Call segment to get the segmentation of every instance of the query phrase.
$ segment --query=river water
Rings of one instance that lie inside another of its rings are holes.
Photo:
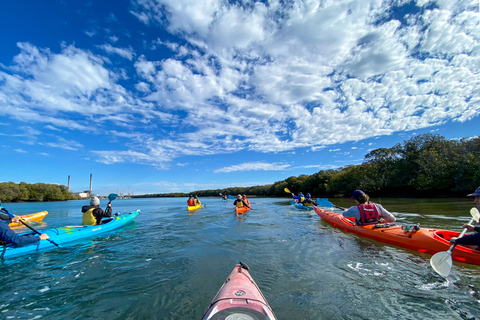
[[[480,267],[455,262],[448,280],[441,277],[430,268],[429,256],[387,245],[342,232],[321,221],[313,211],[298,210],[288,204],[288,198],[251,198],[252,210],[243,217],[236,217],[231,201],[223,202],[218,198],[201,198],[207,207],[189,215],[186,209],[186,198],[154,198],[150,199],[117,199],[112,203],[114,212],[143,210],[134,223],[112,232],[73,244],[70,250],[54,250],[3,261],[0,265],[0,319],[200,319],[214,296],[237,262],[245,262],[279,320],[286,319],[312,320],[323,319],[480,319]],[[457,230],[470,219],[469,210],[473,205],[471,198],[459,199],[375,199],[396,215],[399,223],[418,223],[422,226]],[[89,201],[70,201],[46,203],[3,203],[9,211],[18,215],[45,210],[50,211],[42,223],[33,224],[38,230],[81,223],[80,207]],[[347,199],[329,199],[337,205],[347,207],[354,205]]]

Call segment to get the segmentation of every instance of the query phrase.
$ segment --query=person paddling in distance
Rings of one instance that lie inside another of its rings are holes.
[[[18,216],[12,217],[1,209],[0,212],[0,244],[2,241],[6,244],[10,244],[19,247],[38,242],[38,241],[50,239],[47,234],[35,235],[27,234],[29,235],[19,235],[9,227],[9,223],[13,222],[16,223],[20,223],[21,218]]]
[[[106,211],[100,208],[100,200],[95,196],[90,199],[90,206],[82,206],[83,220],[83,225],[98,225],[102,224],[102,217],[112,217],[112,211],[111,202],[109,201],[107,205]]]
[[[351,198],[358,204],[351,207],[343,213],[343,217],[351,217],[356,219],[357,224],[363,225],[370,224],[378,224],[382,218],[386,222],[391,223],[396,221],[396,218],[388,211],[384,209],[382,205],[371,202],[369,196],[361,190],[355,190],[353,193]]]
[[[233,203],[233,205],[240,208],[246,206],[244,207],[250,208],[250,205],[244,200],[243,199],[242,195],[239,194],[237,197],[237,198]]]
[[[469,224],[465,224],[462,228],[466,228],[468,232],[476,232],[475,234],[467,235],[460,238],[454,237],[449,241],[453,244],[468,245],[478,245],[476,250],[480,251],[480,227]],[[469,197],[474,197],[474,202],[478,210],[480,210],[480,187],[478,187],[474,193],[466,195]]]
[[[291,193],[294,200],[296,200],[297,203],[303,203],[305,199],[305,198],[302,192],[299,192],[297,196],[294,195],[294,193]]]
[[[190,195],[188,200],[187,201],[187,205],[190,206],[195,206],[196,204],[195,200],[193,196],[194,195]]]
[[[242,196],[242,200],[244,200],[247,204],[249,208],[251,205],[249,200],[247,199],[246,194],[243,194]]]

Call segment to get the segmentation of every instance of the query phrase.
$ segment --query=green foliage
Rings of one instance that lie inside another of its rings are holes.
[[[35,201],[61,201],[79,199],[78,197],[70,193],[67,187],[63,185],[38,183],[34,184],[28,184],[24,182],[18,184],[11,182],[0,183],[0,201],[5,202]]]

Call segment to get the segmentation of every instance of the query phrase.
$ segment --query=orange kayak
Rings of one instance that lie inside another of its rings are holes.
[[[43,219],[48,213],[47,211],[43,211],[41,212],[33,213],[31,214],[18,216],[22,219],[28,221],[34,221],[39,222],[43,220]],[[20,222],[18,223],[10,223],[9,226],[11,227],[22,226],[24,225]]]
[[[242,214],[250,210],[250,208],[243,206],[245,207],[235,207],[235,212],[238,214]]]
[[[314,210],[321,219],[333,226],[347,232],[351,232],[363,237],[389,244],[432,255],[438,252],[448,251],[452,244],[448,241],[453,237],[458,237],[460,233],[458,232],[440,229],[419,228],[419,229],[403,226],[385,223],[386,224],[368,225],[362,226],[356,225],[353,221],[339,213],[324,210],[318,207],[314,207]],[[476,250],[476,246],[471,246],[457,245],[451,254],[452,260],[471,264],[480,265],[480,251]]]
[[[235,267],[213,300],[202,318],[204,320],[220,320],[241,319],[273,320],[277,320],[271,308],[255,282],[248,272],[249,268],[244,263],[240,262]]]

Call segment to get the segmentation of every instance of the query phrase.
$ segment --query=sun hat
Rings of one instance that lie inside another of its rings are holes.
[[[353,198],[358,198],[363,195],[366,194],[361,190],[356,190],[352,193],[352,197],[350,198],[355,199]]]
[[[95,206],[100,204],[100,202],[98,198],[98,197],[95,196],[91,198],[90,203],[91,206]]]
[[[471,197],[480,196],[480,187],[479,187],[474,191],[476,192],[466,195],[469,197]]]

